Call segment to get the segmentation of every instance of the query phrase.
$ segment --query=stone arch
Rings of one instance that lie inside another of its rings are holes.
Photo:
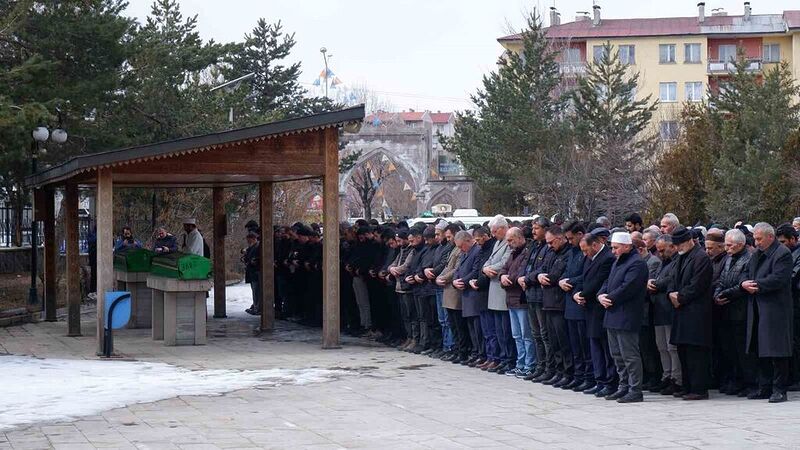
[[[453,206],[453,208],[457,208],[456,200],[455,196],[446,188],[444,188],[432,196],[430,200],[427,205],[427,210],[430,210],[433,205],[440,204],[449,204]]]
[[[365,150],[350,170],[340,175],[339,186],[340,191],[344,198],[352,198],[353,190],[348,184],[355,174],[355,170],[370,161],[382,160],[384,165],[392,164],[394,168],[387,176],[382,185],[381,191],[374,201],[381,201],[390,209],[390,213],[396,217],[415,216],[418,210],[419,192],[421,185],[416,176],[414,167],[400,155],[390,153],[384,146],[377,146],[368,150]],[[376,213],[382,214],[384,207],[377,207],[373,202],[373,218]],[[348,201],[346,205],[353,205]]]

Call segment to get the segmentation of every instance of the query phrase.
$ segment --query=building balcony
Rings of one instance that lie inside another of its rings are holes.
[[[729,74],[736,71],[736,62],[729,60],[727,61],[713,60],[708,61],[708,74]],[[760,72],[763,68],[763,63],[761,59],[752,58],[747,60],[747,64],[746,71],[751,72]]]
[[[576,76],[585,75],[587,68],[587,63],[583,61],[578,62],[563,62],[559,63],[560,69],[560,73],[565,76]]]

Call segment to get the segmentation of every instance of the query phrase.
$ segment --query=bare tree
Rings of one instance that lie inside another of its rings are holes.
[[[372,203],[379,188],[384,179],[386,178],[387,174],[385,169],[379,160],[372,159],[367,161],[355,168],[352,176],[347,182],[355,189],[358,195],[358,200],[364,212],[364,218],[368,220],[372,218]]]

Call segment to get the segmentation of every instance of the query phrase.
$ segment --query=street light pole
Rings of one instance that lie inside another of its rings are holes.
[[[28,300],[28,305],[34,305],[38,304],[37,277],[38,267],[37,263],[38,243],[38,224],[36,220],[34,209],[36,205],[32,201],[31,216],[31,235],[30,239],[31,249],[31,281]],[[39,143],[35,138],[32,146],[31,169],[31,174],[36,174],[38,157]]]
[[[328,98],[328,72],[329,74],[327,55],[327,51],[326,47],[321,47],[320,51],[323,57],[325,69],[324,71],[325,93],[325,97]]]

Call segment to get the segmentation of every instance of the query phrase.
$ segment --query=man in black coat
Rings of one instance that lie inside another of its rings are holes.
[[[776,228],[776,237],[780,243],[786,246],[792,253],[793,264],[792,277],[793,319],[793,323],[800,323],[800,245],[798,245],[798,232],[790,223],[786,223]],[[796,391],[800,390],[800,326],[793,327],[793,355],[791,359],[791,365],[790,384],[789,391]]]
[[[610,352],[616,366],[619,377],[619,385],[616,392],[605,397],[606,400],[616,400],[620,403],[631,403],[643,401],[642,384],[643,371],[639,343],[639,334],[642,321],[642,311],[645,300],[648,277],[648,270],[645,263],[634,249],[631,235],[626,232],[617,232],[612,235],[611,242],[612,251],[617,259],[613,264],[608,278],[599,292],[597,299],[606,312],[603,324],[607,331]]]
[[[770,225],[762,222],[755,225],[753,234],[757,250],[751,258],[747,280],[741,283],[741,287],[749,294],[747,321],[747,349],[758,356],[759,389],[747,397],[751,399],[769,399],[770,404],[787,401],[786,391],[789,381],[789,369],[793,340],[793,310],[791,286],[793,263],[791,252],[776,240],[774,228]]]
[[[592,364],[596,386],[583,391],[586,394],[601,397],[615,393],[617,389],[617,376],[615,366],[608,347],[608,339],[603,324],[605,309],[597,302],[597,295],[608,277],[612,266],[614,262],[614,258],[609,247],[605,245],[597,233],[593,232],[584,236],[581,242],[582,248],[586,256],[580,284],[574,288],[573,301],[586,308],[586,333],[589,339]]]
[[[718,348],[720,385],[719,392],[729,395],[747,396],[755,387],[755,376],[756,362],[754,357],[746,353],[747,317],[747,294],[741,287],[741,283],[747,279],[751,254],[747,251],[745,235],[739,229],[732,229],[725,233],[725,246],[728,257],[726,259],[717,282],[714,295],[715,308],[718,312],[715,333],[724,337]]]
[[[700,246],[695,243],[691,232],[681,225],[672,232],[672,243],[677,246],[678,253],[668,297],[674,308],[673,324],[670,343],[677,346],[682,370],[682,391],[675,392],[674,396],[681,397],[685,400],[699,400],[708,399],[708,390],[710,382],[710,361],[713,296],[712,285],[713,267],[710,259]]]

